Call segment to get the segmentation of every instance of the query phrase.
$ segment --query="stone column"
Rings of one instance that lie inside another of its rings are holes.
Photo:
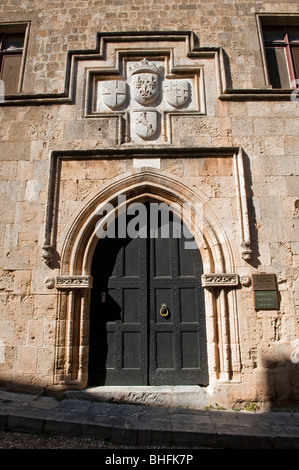
[[[235,324],[231,326],[229,311],[235,309],[235,302],[232,302],[228,294],[228,290],[236,288],[239,284],[239,278],[237,274],[220,273],[218,274],[213,273],[202,275],[202,285],[211,292],[214,298],[214,307],[216,311],[214,314],[215,320],[214,330],[213,338],[218,338],[218,345],[215,340],[213,359],[214,365],[218,363],[217,377],[222,381],[226,382],[232,379],[233,373],[232,360],[234,363],[234,368],[236,363],[240,366],[240,362],[237,358],[239,339],[237,335],[237,329]],[[233,327],[233,334],[234,342],[232,351],[231,336],[231,330]],[[216,358],[217,357],[216,344],[218,348],[218,362]],[[235,311],[233,317],[236,321]]]
[[[88,360],[88,345],[89,323],[88,313],[89,307],[90,290],[92,287],[92,277],[87,275],[71,275],[69,276],[57,276],[55,280],[55,285],[57,289],[68,293],[68,301],[64,304],[65,312],[63,316],[65,319],[65,334],[64,345],[59,345],[58,348],[64,347],[64,382],[69,385],[73,385],[81,388],[86,386],[88,374],[87,370]]]

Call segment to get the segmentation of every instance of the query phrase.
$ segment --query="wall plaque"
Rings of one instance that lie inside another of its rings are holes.
[[[277,287],[276,278],[275,274],[253,274],[252,276],[253,288],[254,292],[255,290],[270,291],[277,290]]]
[[[256,310],[275,310],[279,309],[277,286],[276,278],[275,274],[253,274],[252,279],[254,295],[254,305]]]
[[[254,301],[255,309],[258,310],[279,310],[277,291],[273,291],[267,290],[264,291],[260,290],[256,290],[258,291],[254,291]]]

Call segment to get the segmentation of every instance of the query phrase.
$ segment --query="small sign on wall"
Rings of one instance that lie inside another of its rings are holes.
[[[275,274],[253,274],[252,278],[254,297],[254,304],[255,310],[279,310],[278,294],[277,283]]]

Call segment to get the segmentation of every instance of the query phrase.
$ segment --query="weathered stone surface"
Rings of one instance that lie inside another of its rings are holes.
[[[126,192],[141,197],[139,184],[144,183],[143,193],[162,200],[172,190],[174,199],[200,203],[203,209],[205,234],[198,236],[205,274],[234,273],[238,276],[264,272],[276,274],[278,281],[279,310],[255,312],[253,301],[253,286],[249,283],[235,283],[221,298],[222,290],[205,293],[210,379],[207,389],[216,402],[233,403],[239,400],[263,400],[269,398],[298,399],[298,388],[295,384],[297,364],[291,360],[299,335],[299,280],[298,275],[299,243],[298,174],[299,168],[298,103],[275,97],[264,99],[261,92],[267,92],[255,14],[298,14],[297,0],[282,0],[279,5],[246,0],[242,2],[192,3],[175,0],[160,3],[158,9],[156,2],[90,0],[83,6],[45,0],[35,7],[26,1],[0,5],[1,24],[27,21],[31,24],[21,93],[0,106],[0,198],[1,202],[0,235],[0,380],[4,385],[44,387],[86,386],[88,374],[88,330],[89,314],[88,293],[74,293],[76,306],[75,325],[68,323],[73,293],[59,291],[44,280],[63,276],[90,275],[77,266],[88,268],[90,260],[84,252],[89,237],[79,236],[97,205]],[[157,97],[139,102],[130,88],[125,101],[114,103],[110,98],[96,108],[91,69],[106,91],[108,85],[123,80],[128,88],[133,85],[129,70],[130,60],[140,65],[143,58],[165,68],[157,78]],[[192,31],[198,36],[199,47],[193,47],[191,36],[182,35],[175,43],[166,31]],[[172,398],[179,407],[196,397],[183,390]],[[157,399],[144,390],[131,399],[142,403]],[[225,77],[227,90],[238,91],[239,98],[229,97],[220,89]],[[147,113],[147,122],[152,128],[148,134],[142,126],[141,110]],[[68,59],[69,51],[77,51],[80,58],[74,67]],[[96,50],[98,33],[105,37],[104,50]],[[218,62],[215,52],[221,46],[224,51],[224,62]],[[67,356],[71,365],[74,353],[77,370],[67,371]],[[157,162],[146,166],[134,165],[134,159]],[[243,170],[234,156],[242,149]],[[241,243],[250,249],[250,257],[242,256]],[[48,265],[42,262],[42,246],[48,257]],[[248,98],[241,91],[253,95],[257,89],[261,95]],[[73,331],[77,338],[73,345],[69,343]],[[190,156],[190,147],[199,150]],[[107,40],[114,31],[116,39]],[[244,234],[248,228],[249,241]]]

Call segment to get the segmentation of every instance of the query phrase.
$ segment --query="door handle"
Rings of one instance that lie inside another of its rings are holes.
[[[169,315],[169,311],[166,305],[167,304],[162,304],[160,310],[160,315],[163,317],[167,317]]]

